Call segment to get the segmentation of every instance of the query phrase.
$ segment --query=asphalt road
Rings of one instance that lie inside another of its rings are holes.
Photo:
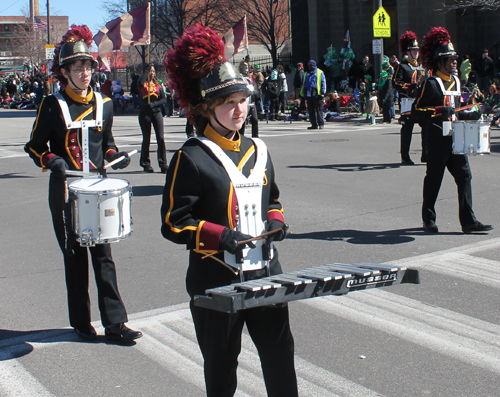
[[[499,310],[500,266],[500,216],[499,209],[500,129],[492,130],[492,155],[472,157],[474,209],[479,220],[498,227],[489,234],[462,235],[458,219],[456,186],[450,174],[445,175],[437,204],[439,235],[427,235],[421,228],[420,208],[425,165],[420,163],[420,135],[417,127],[411,144],[415,166],[400,166],[398,124],[371,126],[359,119],[347,122],[327,123],[325,130],[307,131],[307,122],[260,124],[260,133],[272,155],[291,236],[277,245],[285,272],[335,262],[353,263],[364,262],[387,263],[420,269],[421,283],[352,293],[342,297],[318,298],[290,303],[291,322],[296,344],[296,364],[301,396],[500,396],[500,321]],[[107,343],[103,336],[93,343],[82,343],[68,326],[63,264],[53,231],[47,203],[48,173],[42,173],[23,151],[34,119],[34,111],[0,111],[0,396],[204,396],[203,366],[188,309],[184,281],[188,255],[184,248],[163,239],[160,233],[160,209],[164,174],[143,174],[137,155],[128,169],[111,172],[109,176],[129,180],[133,187],[132,215],[134,232],[130,238],[112,245],[121,292],[130,316],[129,325],[145,334],[133,347]],[[258,356],[250,340],[245,336],[240,360],[238,396],[265,396]],[[121,150],[140,149],[141,136],[136,115],[115,117],[114,137]],[[169,157],[183,143],[185,119],[164,118]],[[93,323],[102,336],[95,286],[91,281]],[[152,145],[153,166],[156,158]]]

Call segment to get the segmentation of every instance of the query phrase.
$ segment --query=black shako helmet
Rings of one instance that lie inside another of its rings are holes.
[[[215,65],[210,71],[208,75],[200,80],[200,86],[201,94],[204,100],[214,99],[220,97],[232,94],[236,92],[245,91],[249,95],[251,94],[251,90],[247,81],[236,69],[230,62],[224,62],[221,64]]]
[[[92,68],[97,68],[97,62],[92,56],[88,47],[84,41],[66,41],[62,46],[59,55],[59,65],[58,70],[66,65],[74,62],[78,60],[90,60],[92,63]]]

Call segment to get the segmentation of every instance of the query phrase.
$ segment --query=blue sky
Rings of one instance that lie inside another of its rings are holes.
[[[51,15],[69,16],[69,24],[75,24],[79,25],[84,24],[88,25],[94,34],[105,25],[107,16],[105,12],[101,9],[102,5],[102,0],[49,0],[50,4]],[[9,0],[7,1],[0,1],[0,16],[11,16],[22,15],[22,8],[28,8],[29,0]],[[47,0],[39,0],[39,6],[40,14],[45,15]]]

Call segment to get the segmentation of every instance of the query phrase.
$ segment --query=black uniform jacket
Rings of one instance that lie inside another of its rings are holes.
[[[155,113],[160,111],[162,105],[166,104],[166,98],[165,93],[162,86],[153,82],[148,83],[148,72],[146,71],[141,77],[139,84],[141,94],[142,98],[142,102],[143,110],[149,110]]]
[[[443,136],[442,129],[442,125],[443,119],[440,115],[436,115],[435,108],[438,106],[451,106],[451,104],[446,102],[445,97],[437,80],[433,77],[429,77],[425,81],[421,88],[417,92],[417,96],[414,107],[413,113],[418,120],[424,124],[427,132],[426,136],[429,144],[428,149],[430,151],[441,150],[445,149],[451,151],[452,147],[452,136]],[[438,71],[436,75],[442,79],[445,90],[450,91],[457,91],[456,83],[453,77],[444,75]],[[460,97],[454,97],[455,102],[454,107],[459,107],[460,101]]]
[[[189,294],[204,293],[205,289],[230,284],[235,276],[219,263],[209,258],[201,259],[204,254],[219,251],[219,240],[223,230],[227,228],[234,229],[238,222],[238,204],[233,186],[225,169],[210,149],[195,137],[185,142],[181,149],[177,151],[171,161],[166,179],[161,210],[162,222],[161,230],[164,237],[178,244],[185,244],[190,251],[190,265],[187,278],[188,290]],[[256,160],[256,147],[250,139],[236,133],[236,140],[229,140],[221,136],[208,125],[204,133],[206,137],[220,146],[246,176],[250,175]],[[262,196],[263,220],[276,219],[284,221],[282,205],[279,201],[279,190],[275,180],[273,165],[268,153]],[[221,253],[216,256],[223,261],[224,257]]]
[[[415,97],[415,90],[422,84],[425,79],[427,75],[425,69],[417,63],[412,63],[405,57],[398,65],[395,72],[394,76],[394,80],[395,86],[399,93],[404,97]]]
[[[66,161],[70,169],[79,170],[83,169],[82,142],[81,129],[67,129],[61,109],[56,97],[52,95],[43,99],[38,111],[29,142],[25,146],[25,150],[34,161],[36,165],[45,169],[46,163],[55,156],[60,156]],[[113,106],[110,98],[103,96],[103,127],[89,128],[89,156],[91,169],[98,169],[104,166],[104,158],[118,151],[112,135],[113,111]],[[68,86],[62,93],[68,105],[71,117],[75,121],[96,119],[94,93],[90,87],[87,95],[84,99],[77,94]]]

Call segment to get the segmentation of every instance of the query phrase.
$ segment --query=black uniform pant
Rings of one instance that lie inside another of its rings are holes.
[[[400,145],[401,159],[406,161],[410,160],[410,149],[412,137],[413,130],[415,123],[415,119],[409,115],[402,115],[400,118],[400,123],[402,124],[400,136]],[[425,161],[427,154],[425,143],[424,128],[422,128],[421,133],[422,156],[421,157],[422,161]]]
[[[426,175],[424,179],[423,195],[422,218],[424,222],[436,221],[436,216],[435,205],[444,174],[446,168],[454,178],[458,191],[459,217],[461,227],[471,225],[477,221],[472,208],[472,202],[471,171],[467,156],[452,154],[451,149],[440,151],[429,151],[427,154],[427,166]]]
[[[166,147],[164,139],[164,129],[163,118],[161,112],[154,112],[148,109],[143,106],[139,115],[139,122],[143,138],[141,150],[140,165],[144,167],[151,165],[149,149],[150,151],[151,131],[151,125],[153,125],[155,131],[157,146],[157,157],[159,166],[164,167],[168,166],[166,156]]]
[[[207,397],[229,397],[234,395],[237,385],[237,359],[241,349],[241,338],[242,330],[245,323],[259,354],[268,396],[280,397],[284,396],[291,397],[298,396],[297,382],[294,365],[294,343],[289,324],[288,307],[260,307],[241,311],[236,314],[229,314],[194,306],[192,300],[190,305],[198,342],[204,359],[204,367]]]
[[[258,138],[258,119],[256,107],[254,103],[252,103],[249,107],[247,120],[249,121],[251,125],[252,137],[257,138]],[[244,135],[246,126],[246,121],[242,126],[240,130],[240,134]]]
[[[312,127],[324,126],[323,112],[322,109],[322,101],[321,97],[317,96],[318,97],[307,97],[307,106],[309,117]]]
[[[76,241],[72,249],[73,253],[69,253],[66,247],[66,230],[64,216],[67,205],[65,205],[65,179],[50,176],[49,185],[49,202],[55,233],[64,258],[70,326],[83,329],[89,325],[91,320],[89,291],[88,293],[89,281],[88,251],[90,251],[97,286],[98,298],[98,304],[101,316],[101,321],[104,327],[114,324],[128,322],[127,313],[119,292],[117,284],[115,265],[112,258],[110,244],[99,244],[92,248],[81,247]]]

